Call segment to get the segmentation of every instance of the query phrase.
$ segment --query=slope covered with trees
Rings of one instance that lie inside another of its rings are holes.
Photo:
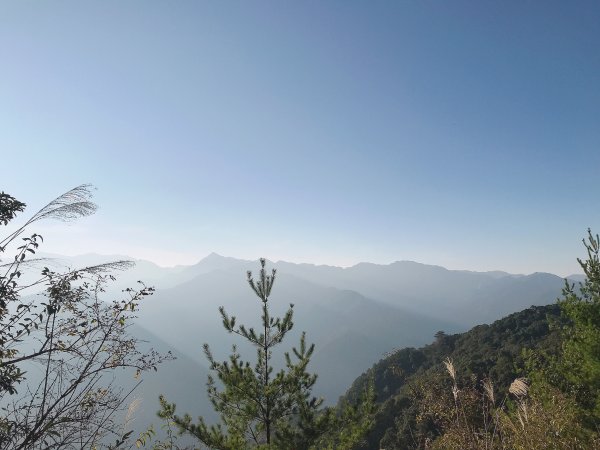
[[[417,422],[418,410],[415,398],[419,389],[439,382],[443,361],[448,357],[452,359],[459,375],[465,379],[491,377],[500,390],[505,390],[516,377],[522,375],[524,365],[523,348],[558,350],[558,335],[549,329],[549,318],[559,318],[560,311],[557,304],[530,308],[497,321],[490,325],[480,325],[465,333],[450,335],[440,332],[436,336],[435,342],[422,348],[406,348],[397,351],[380,361],[355,381],[346,396],[352,400],[373,378],[378,407],[374,427],[368,438],[368,443],[361,448],[372,449],[387,448],[420,448],[424,439],[434,437],[437,429],[430,424]]]

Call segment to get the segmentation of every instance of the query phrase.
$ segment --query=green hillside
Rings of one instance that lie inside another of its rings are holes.
[[[435,342],[422,348],[406,348],[394,352],[376,364],[355,381],[345,396],[349,399],[356,398],[357,394],[363,391],[369,380],[373,378],[378,405],[374,428],[368,437],[363,449],[409,449],[418,447],[419,437],[435,436],[436,430],[425,423],[417,423],[417,411],[412,399],[419,386],[433,383],[444,376],[443,360],[448,357],[453,361],[459,376],[465,379],[475,378],[479,380],[485,377],[492,379],[500,392],[505,391],[513,380],[523,372],[523,348],[539,349],[543,348],[552,352],[558,347],[558,335],[549,329],[549,318],[559,318],[560,310],[558,305],[534,307],[512,314],[489,325],[480,325],[464,333],[449,335],[438,333]]]

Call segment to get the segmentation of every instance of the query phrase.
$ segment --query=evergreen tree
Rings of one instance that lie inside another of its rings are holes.
[[[307,372],[307,366],[314,349],[314,344],[307,346],[304,333],[301,338],[299,348],[293,348],[292,355],[285,353],[285,368],[275,373],[272,363],[273,348],[281,343],[293,326],[293,304],[282,317],[273,317],[269,310],[269,299],[276,275],[275,269],[268,276],[265,266],[265,259],[260,259],[261,267],[258,280],[254,279],[251,272],[247,272],[249,285],[260,301],[262,310],[262,325],[260,330],[236,324],[236,316],[229,316],[223,307],[219,309],[225,329],[230,333],[236,334],[252,344],[257,350],[257,360],[254,365],[242,360],[235,346],[228,361],[220,362],[215,360],[208,344],[204,344],[204,351],[219,382],[211,375],[208,381],[208,395],[216,411],[221,415],[222,425],[208,426],[201,417],[196,425],[188,414],[183,417],[174,415],[173,419],[182,431],[192,434],[208,447],[222,449],[238,449],[268,446],[284,436],[289,437],[301,421],[309,421],[312,429],[317,423],[315,413],[323,401],[310,395],[317,376]],[[164,404],[162,414],[168,413],[169,409]]]
[[[234,333],[250,343],[257,349],[257,359],[254,365],[242,359],[235,346],[228,361],[220,362],[215,359],[208,344],[204,344],[204,351],[216,378],[210,375],[207,384],[208,395],[215,409],[220,415],[222,423],[210,427],[200,416],[196,424],[187,413],[182,417],[175,414],[175,404],[170,404],[161,396],[161,411],[157,414],[169,423],[175,424],[181,433],[192,435],[209,448],[225,450],[264,449],[292,450],[325,449],[351,449],[356,443],[361,441],[371,426],[374,407],[372,391],[355,405],[345,405],[339,412],[332,408],[320,408],[323,400],[312,396],[311,392],[318,375],[307,372],[307,367],[314,350],[314,344],[307,345],[304,332],[301,337],[299,347],[285,353],[285,367],[275,373],[273,365],[273,348],[280,344],[293,326],[293,303],[282,317],[273,317],[269,310],[269,299],[276,275],[275,269],[268,275],[265,266],[265,260],[261,259],[258,280],[254,279],[251,272],[247,272],[248,282],[252,290],[261,302],[262,324],[260,330],[236,324],[236,317],[228,315],[223,307],[219,308],[224,328],[230,333]],[[159,443],[153,448],[178,448],[172,440],[164,447],[164,443]]]

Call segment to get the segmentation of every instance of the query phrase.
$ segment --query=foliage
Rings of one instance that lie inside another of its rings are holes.
[[[299,450],[304,449],[350,449],[361,440],[372,424],[373,395],[371,390],[367,390],[361,403],[346,405],[339,415],[333,408],[321,408],[322,400],[310,395],[317,376],[306,371],[314,350],[314,345],[307,345],[304,332],[301,337],[299,346],[284,354],[284,367],[275,373],[273,365],[273,348],[282,342],[293,326],[293,304],[282,317],[272,317],[269,310],[269,298],[276,276],[275,269],[268,276],[265,266],[265,259],[260,259],[261,267],[258,280],[254,279],[251,272],[247,273],[249,286],[261,302],[262,316],[262,325],[260,330],[236,324],[236,317],[229,316],[222,306],[220,312],[224,328],[230,333],[234,333],[250,343],[256,348],[257,358],[255,365],[243,360],[235,345],[228,361],[220,362],[215,359],[208,344],[204,345],[205,354],[216,377],[210,375],[207,384],[209,397],[216,411],[220,413],[221,423],[217,425],[207,425],[201,416],[195,424],[189,415],[180,416],[176,414],[176,407],[160,397],[161,407],[159,416],[165,420],[167,426],[176,425],[181,433],[191,435],[208,448],[228,450],[257,449]],[[176,443],[171,441],[165,448],[175,448]],[[165,442],[156,444],[165,446]]]
[[[547,385],[541,385],[532,391],[526,379],[518,378],[512,382],[507,392],[498,398],[492,380],[486,379],[479,381],[472,379],[463,384],[454,370],[452,361],[448,359],[445,366],[451,381],[425,387],[420,397],[415,399],[418,404],[419,412],[418,421],[431,420],[438,429],[437,435],[420,443],[420,448],[452,450],[505,449],[523,450],[536,449],[560,449],[568,450],[596,448],[598,443],[593,437],[581,433],[581,428],[576,419],[576,404],[557,389]]]
[[[439,333],[433,343],[420,349],[408,348],[396,351],[380,361],[355,381],[345,397],[355,400],[372,378],[377,402],[374,425],[365,445],[358,447],[366,449],[393,448],[406,449],[421,448],[427,439],[432,440],[439,435],[439,427],[431,420],[418,421],[419,409],[415,397],[427,387],[439,386],[433,395],[450,395],[441,379],[440,368],[447,357],[451,358],[464,384],[471,385],[474,380],[492,379],[499,390],[506,391],[515,377],[523,376],[526,360],[523,354],[523,348],[544,349],[549,355],[558,352],[560,347],[559,332],[550,329],[549,319],[558,318],[560,311],[557,304],[541,307],[532,307],[499,320],[489,325],[480,325],[465,333],[450,335]]]
[[[115,413],[124,408],[131,391],[125,391],[114,383],[114,372],[120,368],[133,368],[136,374],[156,367],[164,358],[154,352],[142,355],[137,349],[138,340],[127,333],[130,320],[142,299],[154,291],[143,285],[139,290],[127,289],[122,299],[107,303],[100,299],[106,283],[112,279],[111,272],[129,267],[131,263],[122,261],[58,273],[45,267],[34,281],[21,283],[23,272],[45,261],[33,257],[43,238],[36,234],[21,238],[21,246],[16,241],[32,224],[43,219],[71,220],[93,213],[97,206],[90,201],[90,187],[84,185],[76,188],[52,201],[0,242],[0,254],[16,245],[14,257],[0,266],[0,423],[0,449],[69,448],[97,448],[109,438],[116,441],[113,447],[124,445],[129,435],[115,421]],[[3,192],[0,196],[0,223],[7,226],[26,206]],[[24,296],[34,286],[43,290],[43,294]]]
[[[332,416],[328,425],[329,429],[310,447],[310,450],[351,450],[364,443],[366,437],[374,425],[375,397],[373,385],[371,380],[366,389],[354,402],[342,401],[334,415],[334,409],[327,409]]]
[[[600,248],[600,238],[589,230],[587,240],[582,240],[587,252],[587,257],[585,261],[578,258],[579,263],[586,277],[584,282],[579,284],[577,289],[574,284],[566,283],[563,293],[563,297],[559,301],[562,313],[567,322],[562,329],[564,338],[561,357],[557,362],[558,372],[566,382],[566,389],[573,393],[582,410],[582,415],[587,427],[595,431],[600,425],[600,260],[599,256]]]

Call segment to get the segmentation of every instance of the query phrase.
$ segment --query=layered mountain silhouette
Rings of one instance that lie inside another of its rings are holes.
[[[307,340],[317,345],[309,369],[319,374],[316,393],[325,397],[329,404],[335,403],[357,376],[392,350],[405,347],[418,347],[430,342],[438,330],[454,333],[464,331],[477,324],[490,323],[510,313],[536,305],[551,304],[560,294],[564,279],[552,274],[515,275],[502,272],[479,272],[454,270],[408,261],[401,261],[386,265],[362,263],[347,268],[277,261],[266,266],[277,269],[277,277],[270,300],[272,315],[283,315],[290,304],[294,304],[294,329],[281,346],[281,353],[275,355],[276,359],[297,344],[302,331],[306,331]],[[156,293],[145,300],[141,307],[135,331],[164,351],[170,350],[179,355],[178,362],[168,363],[147,381],[139,392],[144,398],[144,417],[158,407],[157,393],[163,392],[186,411],[210,416],[211,408],[204,393],[208,367],[201,345],[208,342],[217,360],[226,360],[234,343],[246,360],[254,361],[256,351],[223,329],[218,309],[221,305],[240,322],[252,327],[260,324],[260,303],[247,284],[246,271],[258,271],[259,262],[226,257],[213,253],[194,265],[163,268],[147,261],[135,261],[136,267],[117,275],[117,280],[107,291],[107,298],[121,294],[120,290],[141,280],[156,288]],[[121,256],[84,255],[70,258],[53,258],[54,263],[74,268],[128,258]]]

